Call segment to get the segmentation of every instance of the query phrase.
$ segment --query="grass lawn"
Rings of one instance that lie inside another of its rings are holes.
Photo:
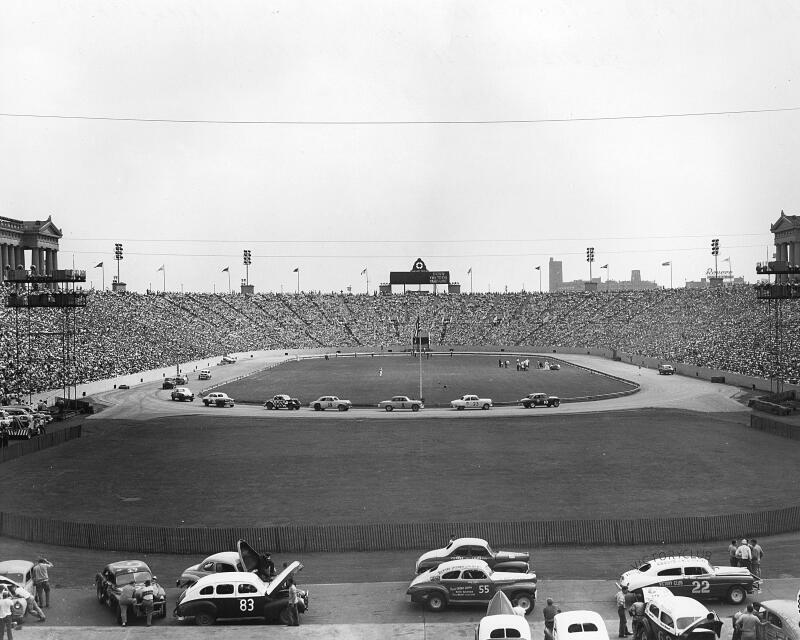
[[[644,411],[560,416],[541,412],[529,418],[446,419],[374,420],[367,418],[333,419],[313,414],[288,420],[273,412],[263,418],[182,417],[142,422],[108,421],[101,432],[36,453],[35,459],[23,458],[0,465],[4,511],[81,521],[194,526],[254,526],[284,524],[573,519],[714,514],[782,507],[796,502],[796,470],[800,464],[800,448],[787,445],[787,440],[751,430],[728,415],[703,415],[679,411]]]
[[[296,397],[306,404],[323,395],[337,395],[358,405],[372,405],[398,394],[419,398],[419,360],[407,354],[369,357],[339,357],[289,362],[249,377],[218,387],[238,401],[260,403],[278,393],[287,393]],[[629,384],[562,362],[561,371],[540,370],[535,366],[538,360],[547,360],[546,356],[531,354],[532,367],[527,371],[516,371],[516,357],[504,353],[501,359],[511,361],[508,368],[498,368],[498,355],[438,355],[422,359],[422,396],[428,406],[447,406],[451,400],[471,392],[498,402],[515,402],[531,392],[543,392],[565,398],[618,392],[632,388]]]

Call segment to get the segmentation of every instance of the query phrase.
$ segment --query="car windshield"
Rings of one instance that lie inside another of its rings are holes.
[[[140,570],[140,571],[116,574],[116,585],[121,586],[133,583],[142,583],[147,580],[152,580],[152,577],[149,571]]]

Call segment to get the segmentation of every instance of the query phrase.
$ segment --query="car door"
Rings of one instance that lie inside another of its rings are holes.
[[[683,568],[684,576],[683,585],[680,594],[698,598],[707,598],[713,596],[717,596],[726,595],[718,592],[721,586],[723,591],[726,589],[725,585],[721,585],[712,581],[713,576],[708,573],[707,569],[701,566],[687,566]]]
[[[238,616],[245,618],[263,617],[264,613],[265,596],[258,593],[258,589],[253,584],[247,583],[238,583],[236,589],[238,604]]]
[[[474,569],[469,571],[464,571],[465,575],[469,573],[469,581],[471,585],[471,592],[473,593],[474,601],[487,604],[497,590],[497,588],[495,584],[483,570],[478,569]]]
[[[678,595],[691,595],[687,592],[689,587],[684,587],[682,571],[680,567],[669,567],[661,570],[657,572],[656,584],[659,586],[667,587],[674,593]]]
[[[478,399],[474,396],[469,396],[466,400],[465,405],[466,407],[471,408],[476,408],[478,405]]]
[[[449,601],[456,603],[474,600],[475,596],[473,589],[475,587],[469,579],[464,579],[460,570],[452,570],[441,575],[440,583],[447,591]]]
[[[484,546],[479,545],[475,545],[471,547],[471,557],[483,560],[491,565],[494,560],[494,558],[487,548]]]
[[[234,584],[226,582],[217,584],[215,588],[214,602],[217,608],[217,618],[237,618],[241,617],[239,607],[238,596]]]

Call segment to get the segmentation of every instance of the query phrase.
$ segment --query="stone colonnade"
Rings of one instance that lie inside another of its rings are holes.
[[[776,260],[790,263],[796,265],[800,264],[800,241],[791,241],[789,242],[776,242]]]
[[[3,275],[8,267],[15,270],[17,267],[28,268],[26,261],[25,250],[22,246],[3,243],[0,246],[0,280],[3,279]],[[35,267],[38,274],[52,274],[58,267],[58,250],[50,248],[31,248],[31,262],[30,267]]]

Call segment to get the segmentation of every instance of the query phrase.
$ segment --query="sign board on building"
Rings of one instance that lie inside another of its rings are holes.
[[[419,257],[412,266],[411,272],[390,272],[390,285],[429,285],[450,284],[449,271],[428,271],[424,261]]]

